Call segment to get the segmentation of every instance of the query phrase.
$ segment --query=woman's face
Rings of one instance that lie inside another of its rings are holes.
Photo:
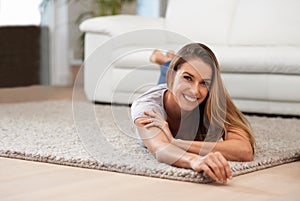
[[[212,71],[210,66],[199,59],[194,59],[190,61],[183,63],[176,72],[174,77],[174,81],[171,90],[177,103],[183,111],[191,111],[204,101],[208,93],[209,86],[211,83]]]

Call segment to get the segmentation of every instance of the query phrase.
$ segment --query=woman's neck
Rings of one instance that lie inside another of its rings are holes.
[[[177,103],[174,98],[172,93],[168,90],[167,90],[164,95],[164,108],[168,117],[169,118],[173,120],[180,120],[181,118],[181,113],[179,105]]]
[[[185,118],[189,116],[192,113],[190,112],[186,112],[182,111],[180,107],[176,101],[174,95],[168,89],[164,94],[164,108],[169,119],[170,119],[173,121],[180,121]]]

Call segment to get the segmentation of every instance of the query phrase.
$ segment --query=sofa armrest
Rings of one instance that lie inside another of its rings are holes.
[[[163,29],[164,27],[164,18],[150,17],[139,16],[133,15],[117,15],[113,16],[106,16],[93,18],[86,20],[82,23],[80,25],[80,30],[83,32],[88,32],[102,34],[110,36],[115,36],[126,32],[143,29]]]

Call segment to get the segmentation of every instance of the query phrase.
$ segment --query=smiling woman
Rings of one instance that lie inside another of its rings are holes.
[[[219,65],[214,53],[206,46],[200,43],[192,43],[181,48],[177,54],[173,55],[166,74],[166,83],[160,84],[152,88],[133,102],[131,110],[133,120],[137,128],[137,132],[143,143],[156,158],[161,162],[180,167],[193,169],[198,172],[203,171],[213,179],[220,182],[225,183],[233,176],[227,160],[238,161],[248,161],[253,160],[254,148],[255,141],[249,124],[247,120],[239,110],[235,107],[222,82]],[[163,56],[155,53],[159,60],[163,60]],[[157,61],[153,57],[149,60]]]
[[[41,0],[20,1],[21,0],[0,0],[0,25],[39,25],[41,20],[40,12],[39,11],[39,6],[41,2]]]

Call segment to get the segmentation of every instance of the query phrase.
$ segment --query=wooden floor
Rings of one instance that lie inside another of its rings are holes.
[[[4,158],[0,158],[0,201],[21,201],[26,200],[30,201],[67,200],[96,200],[100,201],[123,200],[137,200],[141,201],[170,200],[174,201],[179,200],[193,201],[194,200],[212,200],[233,201],[237,200],[250,201],[256,200],[273,201],[300,201],[300,161],[279,166],[235,177],[227,185],[213,184],[199,184],[175,181],[109,172],[34,162]],[[32,101],[55,100],[71,100],[72,89],[63,87],[32,86],[32,87],[5,89],[0,89],[0,103],[6,103]]]

